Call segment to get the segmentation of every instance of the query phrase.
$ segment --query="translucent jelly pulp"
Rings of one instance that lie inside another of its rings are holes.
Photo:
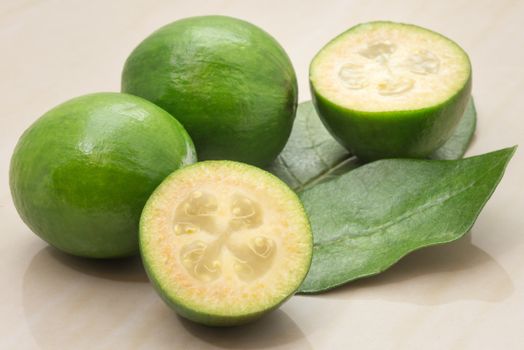
[[[384,96],[402,94],[414,88],[417,79],[416,75],[439,74],[440,59],[435,54],[428,50],[420,50],[410,53],[405,57],[398,59],[394,56],[398,46],[388,41],[377,41],[379,42],[368,43],[366,48],[357,53],[369,61],[358,64],[354,63],[347,63],[342,65],[339,70],[339,77],[344,85],[349,89],[376,89],[377,93]]]
[[[268,271],[272,264],[276,253],[276,243],[261,227],[264,221],[264,214],[260,205],[253,199],[241,193],[234,193],[229,197],[219,201],[216,196],[211,193],[199,191],[193,191],[175,209],[173,225],[173,234],[180,236],[191,236],[190,240],[181,247],[179,257],[187,272],[195,278],[203,282],[213,281],[222,276],[222,268],[224,264],[232,266],[234,272],[239,279],[246,281],[251,281],[260,277]]]
[[[443,102],[465,85],[470,73],[469,62],[466,55],[457,45],[435,33],[417,27],[386,23],[365,25],[336,39],[322,50],[313,61],[310,78],[313,85],[320,94],[342,106],[352,109],[367,111],[383,111],[421,108]]]

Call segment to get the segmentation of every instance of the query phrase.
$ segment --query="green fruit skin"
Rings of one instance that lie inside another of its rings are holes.
[[[139,44],[127,59],[122,75],[122,91],[148,99],[170,113],[182,123],[195,143],[199,159],[229,159],[260,166],[267,165],[280,153],[290,134],[297,107],[297,83],[295,73],[288,56],[275,39],[259,28],[242,20],[221,16],[204,16],[183,19],[162,27]]]
[[[145,250],[140,238],[140,249],[144,267],[149,279],[162,300],[179,315],[189,320],[203,325],[215,327],[228,327],[241,325],[252,322],[272,311],[278,309],[281,305],[292,297],[300,287],[303,280],[298,284],[296,289],[278,303],[266,309],[257,312],[249,313],[243,315],[227,316],[212,314],[193,308],[189,308],[181,301],[170,296],[170,292],[166,289],[156,275],[152,267],[156,263]],[[303,215],[307,218],[307,214],[298,196],[283,182],[271,173],[258,169],[259,171],[264,173],[275,182],[279,186],[285,187],[290,194],[300,205]],[[145,206],[140,223],[140,236],[146,235],[147,210],[149,201]],[[308,234],[311,239],[311,251],[313,248],[313,234],[308,220],[307,230],[304,234]],[[308,271],[312,263],[312,250],[309,258],[306,263]],[[200,162],[190,166],[195,167],[206,166],[206,162]],[[177,176],[178,171],[176,171],[163,181],[167,182],[172,177]],[[162,186],[158,186],[155,192],[162,191]],[[153,194],[149,199],[153,201]],[[304,276],[305,279],[307,271]],[[234,164],[234,162],[229,163]]]
[[[448,140],[461,118],[471,95],[471,75],[463,88],[443,103],[422,109],[410,111],[366,112],[348,109],[333,103],[317,92],[312,84],[310,84],[315,107],[324,125],[336,140],[360,159],[366,162],[386,158],[426,158]]]
[[[164,302],[179,315],[189,320],[202,325],[217,327],[226,327],[237,326],[249,323],[255,321],[270,312],[277,309],[285,302],[295,294],[296,290],[287,297],[277,304],[269,308],[254,313],[250,313],[239,316],[222,316],[203,312],[199,310],[186,307],[183,303],[175,301],[173,298],[169,297],[169,293],[155,277],[148,264],[143,264],[146,272],[155,289]],[[296,286],[298,291],[300,286]]]
[[[175,169],[196,161],[196,154],[191,140],[181,125],[168,113],[140,97],[116,93],[97,93],[76,98],[62,104],[49,111],[28,128],[18,141],[10,165],[10,187],[15,206],[23,220],[33,232],[58,249],[77,256],[97,258],[109,258],[133,255],[138,252],[138,228],[141,211],[149,196],[160,182]]]

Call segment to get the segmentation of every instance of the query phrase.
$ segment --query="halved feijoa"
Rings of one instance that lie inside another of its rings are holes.
[[[444,143],[451,135],[462,115],[470,97],[471,85],[471,66],[467,54],[456,43],[437,33],[414,25],[389,22],[370,22],[353,27],[328,43],[314,58],[310,67],[310,83],[316,108],[325,125],[337,140],[361,159],[366,160],[395,157],[424,158]]]
[[[140,221],[140,247],[144,265],[156,289],[165,301],[181,316],[202,324],[217,326],[229,326],[248,322],[277,307],[294,293],[300,285],[308,272],[312,255],[312,235],[308,219],[301,203],[295,193],[276,177],[256,167],[232,161],[207,161],[192,165],[174,172],[157,188],[146,204]]]

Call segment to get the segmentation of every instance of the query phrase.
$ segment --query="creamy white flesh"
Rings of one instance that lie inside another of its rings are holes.
[[[372,22],[357,27],[343,34],[324,47],[311,64],[310,79],[316,91],[325,98],[342,107],[360,111],[377,112],[401,110],[414,110],[439,104],[447,100],[465,85],[471,72],[469,61],[464,51],[457,45],[448,39],[435,33],[416,26],[385,22]]]
[[[184,170],[183,175],[162,185],[162,193],[155,196],[153,205],[148,208],[146,233],[141,236],[145,257],[156,277],[173,298],[185,305],[210,314],[237,315],[264,310],[284,299],[298,287],[307,272],[311,255],[311,237],[306,216],[290,189],[285,189],[259,170],[244,171],[245,165],[238,169],[228,161],[229,166],[209,168],[197,166]]]

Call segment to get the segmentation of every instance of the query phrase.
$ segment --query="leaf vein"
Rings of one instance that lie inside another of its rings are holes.
[[[348,156],[343,158],[324,171],[304,182],[301,186],[297,187],[296,192],[300,192],[308,188],[313,186],[328,177],[337,170],[339,169],[352,160],[357,158],[348,153]]]
[[[408,219],[414,215],[431,208],[439,204],[443,203],[452,198],[468,190],[476,185],[481,181],[492,171],[500,165],[503,160],[498,160],[494,165],[487,169],[487,171],[480,177],[465,187],[459,190],[440,197],[435,200],[429,201],[422,205],[397,217],[396,219],[389,221],[383,224],[361,232],[358,236],[352,236],[345,234],[329,239],[320,241],[314,243],[314,248],[320,247],[323,245],[337,244],[347,240],[370,235],[376,232],[384,230],[407,219]]]
[[[315,143],[312,133],[310,121],[310,118],[306,118],[305,121],[305,128],[308,140],[309,140],[313,151],[322,164],[329,169],[329,165],[321,155],[316,147],[314,147]]]

